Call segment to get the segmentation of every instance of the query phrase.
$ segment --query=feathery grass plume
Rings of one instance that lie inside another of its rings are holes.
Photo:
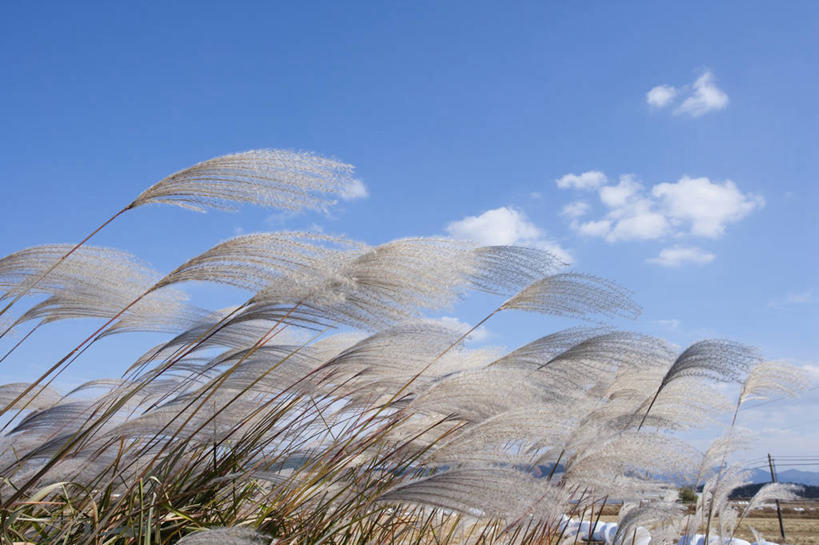
[[[447,307],[461,296],[469,281],[468,275],[475,271],[476,259],[468,244],[447,239],[414,238],[396,240],[347,256],[343,259],[293,273],[270,285],[255,296],[247,310],[251,315],[266,308],[277,309],[288,306],[303,314],[365,330],[376,331],[400,322],[420,318],[422,310],[439,310]]]
[[[732,427],[727,433],[713,440],[701,458],[696,477],[691,481],[693,489],[697,489],[701,482],[718,482],[722,477],[722,472],[726,470],[725,462],[729,454],[738,450],[747,444],[749,439],[745,433],[738,433]],[[692,536],[696,529],[710,521],[713,514],[707,510],[708,498],[702,494],[698,497],[694,513],[687,516],[684,527],[684,536]]]
[[[650,501],[644,504],[627,503],[622,506],[618,514],[618,527],[612,542],[619,545],[626,545],[631,543],[636,531],[638,538],[643,537],[639,534],[648,534],[646,527],[651,528],[658,526],[672,526],[673,543],[679,535],[676,522],[682,514],[682,508],[677,502],[660,499],[656,501]],[[651,541],[659,541],[653,530],[651,536]]]
[[[631,367],[642,369],[670,361],[673,356],[669,344],[656,338],[633,333],[616,331],[594,335],[583,340],[545,361],[540,359],[539,369],[546,373],[554,380],[580,387],[588,383],[588,377],[615,377],[615,373],[622,368]],[[533,362],[538,360],[533,357],[533,351],[530,344],[508,355],[515,360],[522,355]],[[536,345],[541,343],[535,340]]]
[[[502,305],[500,309],[517,309],[561,316],[580,318],[585,318],[591,314],[635,318],[639,315],[640,307],[633,302],[626,290],[612,282],[590,275],[575,273],[558,273],[535,281]]]
[[[566,459],[565,481],[590,486],[598,492],[623,498],[627,498],[651,488],[662,489],[663,483],[652,480],[658,475],[675,476],[690,479],[700,455],[697,450],[680,440],[664,434],[625,432],[609,437],[602,436],[598,442],[585,445]]]
[[[361,185],[352,175],[354,169],[351,165],[318,156],[311,153],[271,149],[267,150],[256,150],[221,156],[201,162],[164,178],[140,194],[130,207],[153,203],[171,204],[202,212],[209,208],[233,210],[238,202],[295,211],[306,209],[320,209],[335,203],[330,197],[334,195],[343,197],[350,192],[352,185]]]
[[[153,361],[166,359],[175,355],[184,357],[184,360],[174,362],[174,369],[185,361],[202,359],[198,353],[208,350],[226,348],[238,350],[250,347],[268,332],[284,315],[274,316],[272,321],[267,319],[227,322],[230,316],[237,313],[239,307],[232,307],[211,314],[168,341],[154,347],[140,356],[126,371],[126,373],[137,372]],[[279,330],[276,336],[277,341],[283,344],[297,344],[297,340],[286,330]]]
[[[397,486],[379,497],[377,501],[392,503],[413,503],[456,510],[464,514],[476,517],[495,517],[510,521],[518,517],[539,501],[546,503],[546,499],[566,498],[566,494],[543,480],[536,479],[525,473],[513,469],[499,468],[478,468],[451,470]]]
[[[366,405],[377,402],[382,396],[399,389],[432,362],[436,356],[453,343],[458,336],[458,332],[437,322],[422,321],[402,324],[375,334],[357,343],[326,362],[320,368],[324,380],[334,385],[345,383],[341,391],[352,401]],[[418,388],[432,378],[419,377],[414,387]]]
[[[740,382],[751,368],[761,361],[761,357],[755,349],[739,343],[725,340],[705,340],[692,345],[684,351],[680,355],[669,368],[652,398],[646,401],[647,405],[638,429],[642,427],[659,395],[668,384],[679,378],[689,376],[701,377],[716,382]]]
[[[189,534],[178,541],[178,545],[270,545],[278,541],[262,534],[250,528],[244,527],[230,527],[226,528],[213,528]]]
[[[803,489],[802,485],[779,483],[769,483],[760,488],[757,492],[750,500],[744,510],[747,513],[755,509],[772,506],[775,500],[784,501],[794,501],[800,498],[798,492]]]
[[[48,408],[55,405],[60,402],[63,396],[55,390],[49,387],[45,388],[35,396],[34,392],[30,391],[24,396],[18,400],[20,394],[29,389],[30,383],[11,383],[9,384],[0,385],[0,404],[7,405],[14,403],[10,408],[19,408],[26,407],[31,410],[40,410]],[[17,399],[16,403],[13,402]]]
[[[748,472],[738,467],[728,466],[723,469],[704,483],[700,500],[697,507],[702,512],[698,518],[705,523],[706,543],[711,532],[712,522],[725,509],[730,508],[729,495],[735,489],[747,483]],[[729,514],[729,518],[733,517]]]
[[[0,286],[6,287],[5,296],[17,294],[32,288],[34,293],[46,293],[48,297],[25,312],[14,322],[13,327],[30,320],[39,320],[43,323],[75,318],[112,318],[146,291],[160,278],[159,274],[127,252],[108,248],[84,246],[60,262],[60,257],[70,249],[70,245],[54,244],[28,248],[0,259]],[[110,332],[130,330],[155,331],[175,331],[202,318],[204,312],[185,303],[186,295],[175,290],[163,290],[148,295],[129,308]],[[57,263],[46,278],[42,279],[35,287],[32,283],[51,267]]]
[[[158,282],[155,288],[186,281],[202,281],[222,283],[257,292],[288,274],[320,267],[324,261],[336,259],[350,252],[360,253],[365,246],[340,237],[304,232],[276,232],[241,235],[230,239],[185,262]]]
[[[547,251],[535,248],[512,246],[485,246],[474,249],[474,255],[476,259],[475,271],[469,275],[471,287],[480,291],[502,295],[512,295],[534,282],[544,277],[554,273],[564,265],[554,255]]]
[[[509,366],[499,367],[493,366],[486,369],[477,369],[461,371],[444,376],[420,391],[412,404],[413,410],[425,414],[451,415],[467,421],[478,422],[504,412],[521,408],[539,406],[559,400],[564,401],[572,395],[572,391],[564,392],[564,385],[551,380],[546,376],[526,367],[514,369]]]
[[[736,530],[742,522],[753,510],[771,506],[777,501],[794,501],[799,499],[799,492],[804,488],[800,485],[779,483],[770,483],[761,487],[748,502],[744,507],[728,530],[721,528],[721,537],[734,537]],[[752,531],[759,542],[760,540],[755,531]]]
[[[573,347],[595,336],[608,332],[606,328],[569,328],[547,335],[518,348],[493,362],[492,365],[528,365],[534,368],[542,368],[556,357]]]
[[[493,293],[509,293],[554,268],[554,258],[546,252],[498,246],[477,248],[466,242],[432,238],[409,238],[396,240],[366,250],[342,263],[329,263],[326,267],[302,270],[273,283],[255,296],[247,312],[252,315],[269,306],[277,311],[289,304],[299,307],[295,315],[305,320],[310,316],[328,318],[338,323],[368,330],[377,330],[402,321],[419,318],[422,311],[440,310],[461,298],[465,289],[470,288]],[[521,257],[521,262],[516,262],[515,257]]]
[[[791,397],[808,388],[810,384],[809,375],[806,371],[796,366],[774,361],[768,361],[758,364],[752,369],[744,383],[740,394],[738,404],[742,404],[748,401],[767,399],[777,396]]]
[[[717,415],[724,414],[731,410],[731,402],[724,392],[708,382],[702,380],[698,377],[680,377],[667,385],[653,407],[650,418],[646,421],[649,425],[656,426],[661,422],[664,429],[682,430],[701,427],[710,423],[714,423]],[[644,402],[645,396],[639,402]],[[656,385],[656,381],[650,385]]]
[[[571,432],[575,423],[574,419],[560,415],[558,406],[541,405],[529,408],[518,408],[497,414],[470,426],[463,427],[435,446],[426,460],[441,464],[455,466],[492,463],[519,464],[531,463],[540,449],[562,444]]]
[[[79,249],[98,232],[128,210],[150,203],[172,204],[199,211],[210,207],[231,210],[234,203],[249,203],[296,211],[306,208],[322,208],[334,203],[327,195],[337,194],[343,198],[360,193],[364,184],[352,177],[352,166],[304,152],[300,153],[282,150],[254,150],[246,152],[218,157],[202,162],[164,178],[143,192],[130,204],[113,215],[78,243],[68,249],[35,277],[0,310],[1,317],[21,298],[50,274],[63,261]]]

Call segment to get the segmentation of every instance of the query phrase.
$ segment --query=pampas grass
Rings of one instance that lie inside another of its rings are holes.
[[[743,476],[724,462],[735,441],[728,437],[703,454],[675,438],[674,430],[696,428],[730,413],[733,406],[714,385],[737,383],[736,412],[745,401],[796,392],[801,374],[785,364],[762,364],[756,351],[730,341],[706,340],[679,352],[663,340],[606,326],[607,318],[635,318],[640,310],[625,288],[591,275],[564,271],[559,260],[543,250],[510,246],[486,246],[440,238],[405,238],[373,246],[341,236],[287,231],[236,236],[186,260],[164,276],[121,250],[69,244],[30,247],[0,259],[0,298],[15,303],[27,295],[40,298],[7,323],[7,330],[32,320],[36,328],[3,352],[14,362],[16,345],[46,339],[53,321],[93,318],[106,322],[33,382],[0,385],[6,423],[0,442],[0,515],[3,541],[93,544],[354,544],[556,543],[596,532],[588,523],[608,499],[627,500],[618,529],[607,528],[607,536],[625,544],[647,533],[669,541],[702,522],[729,536],[745,515],[734,511],[726,497]],[[122,212],[148,203],[172,204],[201,211],[247,203],[293,210],[325,207],[355,184],[350,166],[308,154],[264,150],[215,158],[171,175],[145,191]],[[100,377],[62,394],[52,381],[103,336],[134,331],[161,332],[169,337],[134,361],[113,361],[123,376]],[[503,310],[576,318],[594,324],[551,333],[512,350],[465,347],[462,342],[470,332]],[[427,318],[476,292],[502,298],[467,334]],[[227,309],[203,309],[187,303],[184,288],[191,280],[242,289],[245,293]],[[687,521],[669,495],[668,476],[706,484],[693,519]],[[793,493],[784,486],[761,491],[758,503]]]

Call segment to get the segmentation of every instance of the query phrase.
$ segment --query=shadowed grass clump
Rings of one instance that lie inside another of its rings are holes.
[[[81,243],[32,247],[0,259],[0,300],[9,321],[6,332],[34,321],[33,328],[3,352],[9,366],[20,343],[43,341],[52,321],[96,318],[91,334],[51,366],[47,361],[37,381],[0,386],[3,434],[0,438],[0,512],[3,542],[102,544],[331,544],[558,543],[599,536],[611,543],[632,543],[651,532],[655,543],[672,542],[702,523],[727,538],[744,516],[727,504],[727,494],[744,476],[724,462],[734,443],[733,427],[704,455],[678,439],[672,432],[704,425],[713,414],[737,412],[744,400],[795,393],[805,381],[797,369],[763,361],[753,349],[725,340],[706,340],[678,352],[663,340],[604,326],[607,317],[636,317],[640,310],[623,287],[594,276],[564,270],[558,259],[543,250],[431,238],[406,238],[375,246],[341,237],[315,233],[279,232],[242,235],[217,244],[164,276],[125,252]],[[174,204],[198,210],[248,203],[294,210],[325,207],[356,192],[351,166],[309,154],[270,150],[231,155],[206,161],[160,180],[119,213],[150,203]],[[169,337],[134,361],[113,362],[123,375],[96,379],[63,394],[52,381],[103,336],[134,331],[161,332]],[[470,332],[502,310],[570,317],[597,325],[554,332],[514,350],[465,348],[463,342]],[[467,333],[427,317],[478,291],[503,298]],[[233,308],[209,309],[189,304],[183,288],[192,280],[245,291]],[[705,487],[694,516],[683,515],[671,477]],[[619,526],[601,530],[599,512],[609,500],[624,501]],[[757,503],[794,493],[782,486],[764,489]],[[714,384],[738,383],[736,403]]]

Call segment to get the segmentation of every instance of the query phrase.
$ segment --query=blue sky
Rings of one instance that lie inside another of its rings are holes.
[[[768,356],[819,370],[819,258],[816,253],[819,156],[819,76],[815,60],[819,42],[819,4],[746,2],[512,3],[468,2],[243,4],[230,6],[200,3],[7,4],[0,26],[0,147],[0,255],[43,242],[74,242],[162,176],[209,157],[254,148],[306,149],[354,163],[370,197],[341,204],[328,215],[290,216],[247,207],[238,214],[197,214],[170,207],[145,207],[123,217],[93,241],[133,251],[163,271],[237,232],[314,227],[374,243],[411,235],[457,234],[494,242],[521,242],[555,248],[580,270],[611,278],[632,289],[645,311],[638,321],[624,326],[684,344],[706,337],[727,337],[758,346]],[[748,413],[746,422],[766,434],[756,449],[795,455],[819,452],[819,397],[814,390],[798,402],[775,402]],[[28,378],[60,356],[89,324],[55,325],[49,344],[32,343],[0,368],[2,381]],[[509,315],[489,323],[485,341],[513,347],[566,324],[526,315]],[[75,379],[123,369],[121,349],[101,343],[77,364]],[[494,304],[479,298],[451,311],[465,322],[475,322]],[[120,341],[137,354],[146,341],[142,337]]]

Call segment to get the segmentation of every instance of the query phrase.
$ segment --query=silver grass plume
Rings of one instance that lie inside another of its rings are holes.
[[[605,328],[570,328],[542,337],[523,346],[518,348],[493,362],[492,365],[527,365],[535,369],[542,368],[559,355],[587,340],[598,335],[608,332]]]
[[[296,271],[269,285],[254,297],[248,311],[251,315],[263,308],[293,308],[304,317],[309,316],[370,331],[382,329],[400,322],[420,318],[422,310],[439,310],[448,306],[459,298],[468,284],[468,275],[475,271],[475,257],[468,244],[446,239],[422,238],[396,240],[333,260],[318,264],[313,268]]]
[[[616,331],[590,336],[547,360],[534,356],[533,351],[539,349],[542,339],[513,352],[505,360],[514,360],[523,357],[524,361],[539,362],[538,368],[556,380],[578,386],[582,385],[587,377],[596,377],[611,376],[622,368],[646,369],[670,361],[673,356],[669,345],[660,339],[635,333]]]
[[[278,321],[279,317],[274,320],[254,320],[226,322],[229,317],[238,311],[238,307],[232,307],[211,314],[170,340],[154,347],[139,357],[125,372],[137,372],[151,362],[157,360],[163,360],[176,354],[182,349],[186,349],[184,361],[199,359],[197,352],[218,348],[227,348],[239,350],[253,346]],[[280,330],[275,338],[281,343],[297,344],[296,340],[285,330]],[[177,361],[174,365],[176,369],[182,361]]]
[[[6,288],[3,297],[18,294],[33,288],[34,293],[44,293],[50,296],[18,317],[14,326],[30,320],[39,320],[43,323],[75,318],[112,318],[147,291],[159,278],[159,274],[127,252],[108,248],[83,246],[62,261],[61,257],[71,248],[67,243],[30,247],[0,259],[0,288]],[[173,289],[149,294],[131,306],[111,332],[127,330],[160,331],[176,331],[202,318],[205,312],[185,303],[186,295]],[[35,286],[32,283],[53,267],[50,273]]]
[[[490,468],[462,469],[452,470],[400,485],[380,496],[377,501],[392,503],[413,503],[456,510],[464,514],[476,517],[487,517],[498,518],[510,521],[520,516],[537,504],[549,505],[552,501],[568,508],[569,493],[563,488],[550,486],[547,481],[535,478],[523,472],[511,469],[494,467]]]
[[[322,380],[334,384],[347,383],[341,392],[360,403],[373,403],[383,394],[401,388],[418,373],[422,372],[437,356],[457,339],[459,332],[435,322],[421,321],[400,324],[371,336],[351,346],[323,364],[320,368]],[[420,387],[430,378],[420,377],[414,387]]]
[[[306,208],[323,208],[335,202],[328,197],[335,194],[343,198],[360,192],[361,182],[352,178],[352,166],[311,154],[280,150],[254,150],[215,158],[202,162],[164,178],[143,192],[130,204],[109,218],[79,242],[71,247],[20,291],[0,311],[0,317],[31,289],[44,279],[64,260],[80,248],[97,233],[125,212],[145,204],[154,203],[172,204],[203,212],[208,207],[232,210],[234,203],[248,203],[290,210],[300,210]]]
[[[626,290],[612,282],[590,275],[575,273],[558,273],[535,281],[502,305],[501,309],[516,309],[568,317],[585,318],[591,314],[635,318],[639,315],[640,307],[630,299],[630,295]]]
[[[730,411],[732,407],[732,402],[720,389],[698,377],[680,377],[667,385],[653,407],[649,418],[646,422],[653,426],[661,425],[665,429],[685,430],[694,427],[702,427],[715,421],[716,416]],[[640,401],[644,401],[644,396]]]
[[[741,523],[753,510],[771,506],[776,501],[794,501],[799,499],[799,492],[804,488],[800,485],[779,483],[770,483],[761,487],[757,492],[743,508],[734,527],[731,532],[731,537],[733,537],[735,530]]]
[[[288,305],[298,305],[297,317],[304,319],[311,315],[354,327],[369,330],[377,330],[402,321],[419,318],[422,311],[436,311],[447,307],[461,298],[467,289],[509,295],[555,269],[555,260],[552,255],[541,250],[504,246],[474,247],[471,243],[439,238],[408,238],[396,240],[367,249],[340,262],[325,264],[282,278],[257,294],[249,311],[253,313],[260,308],[284,308]]]
[[[761,361],[761,357],[755,349],[736,342],[724,340],[705,340],[692,345],[680,354],[663,377],[653,397],[647,401],[647,407],[638,428],[642,427],[655,402],[660,394],[667,385],[678,378],[689,376],[701,377],[716,382],[740,382],[752,367]]]
[[[60,402],[63,396],[54,389],[47,387],[36,393],[31,391],[29,383],[13,383],[9,384],[0,385],[0,404],[7,405],[12,404],[16,398],[17,401],[10,408],[20,408],[25,407],[32,410],[40,410],[48,408],[55,405]],[[27,394],[20,398],[19,395],[28,390]]]
[[[749,374],[743,385],[739,398],[738,405],[751,400],[769,399],[775,396],[781,396],[792,397],[810,386],[809,374],[801,368],[781,362],[767,361],[754,367]]]
[[[474,249],[474,256],[476,260],[475,271],[469,275],[471,287],[477,290],[502,295],[511,295],[543,277],[553,274],[564,265],[553,254],[541,249],[517,246],[486,246]]]
[[[691,469],[699,459],[700,455],[698,451],[681,440],[662,434],[623,432],[607,439],[604,435],[594,444],[584,445],[583,449],[575,453],[566,460],[566,472],[564,478],[568,483],[577,483],[623,497],[651,483],[652,478],[659,474],[687,477],[690,481]]]
[[[701,508],[698,513],[705,525],[706,536],[710,536],[711,526],[711,521],[724,510],[730,509],[729,496],[733,490],[747,483],[748,472],[738,467],[728,466],[711,478],[705,481],[700,499],[701,503]]]
[[[234,526],[236,527],[217,528],[213,528],[195,532],[187,535],[178,541],[178,545],[270,545],[278,541],[262,534],[252,529],[246,527]]]
[[[157,283],[154,289],[171,284],[188,281],[203,281],[221,283],[257,292],[267,287],[272,283],[291,273],[309,270],[319,267],[328,260],[337,259],[347,252],[361,249],[364,245],[339,237],[303,232],[277,232],[240,235],[219,244],[182,264]]]
[[[140,194],[129,207],[135,207],[153,203],[171,204],[202,212],[209,208],[230,210],[235,209],[237,203],[246,203],[295,211],[306,209],[320,209],[334,203],[330,196],[343,196],[349,193],[353,185],[361,185],[352,175],[353,166],[309,153],[270,149],[266,150],[256,150],[221,156],[201,162],[164,178]]]
[[[642,533],[647,533],[645,529],[639,527],[670,526],[677,530],[675,522],[682,514],[682,508],[677,502],[665,500],[654,500],[641,505],[629,504],[624,504],[620,510],[617,531],[612,542],[619,545],[629,545],[636,531],[638,535]],[[657,537],[652,530],[652,542]]]
[[[498,414],[521,408],[542,406],[559,400],[565,403],[567,398],[571,399],[573,391],[565,392],[565,384],[557,383],[544,374],[522,366],[517,368],[492,366],[488,368],[467,370],[449,374],[436,380],[420,392],[412,404],[413,410],[426,414],[451,415],[467,421],[479,422]]]
[[[492,416],[476,424],[462,428],[434,447],[428,459],[440,464],[457,465],[480,463],[532,463],[532,451],[563,443],[571,432],[575,423],[574,419],[560,417],[559,406],[537,405],[536,406],[514,409]]]

